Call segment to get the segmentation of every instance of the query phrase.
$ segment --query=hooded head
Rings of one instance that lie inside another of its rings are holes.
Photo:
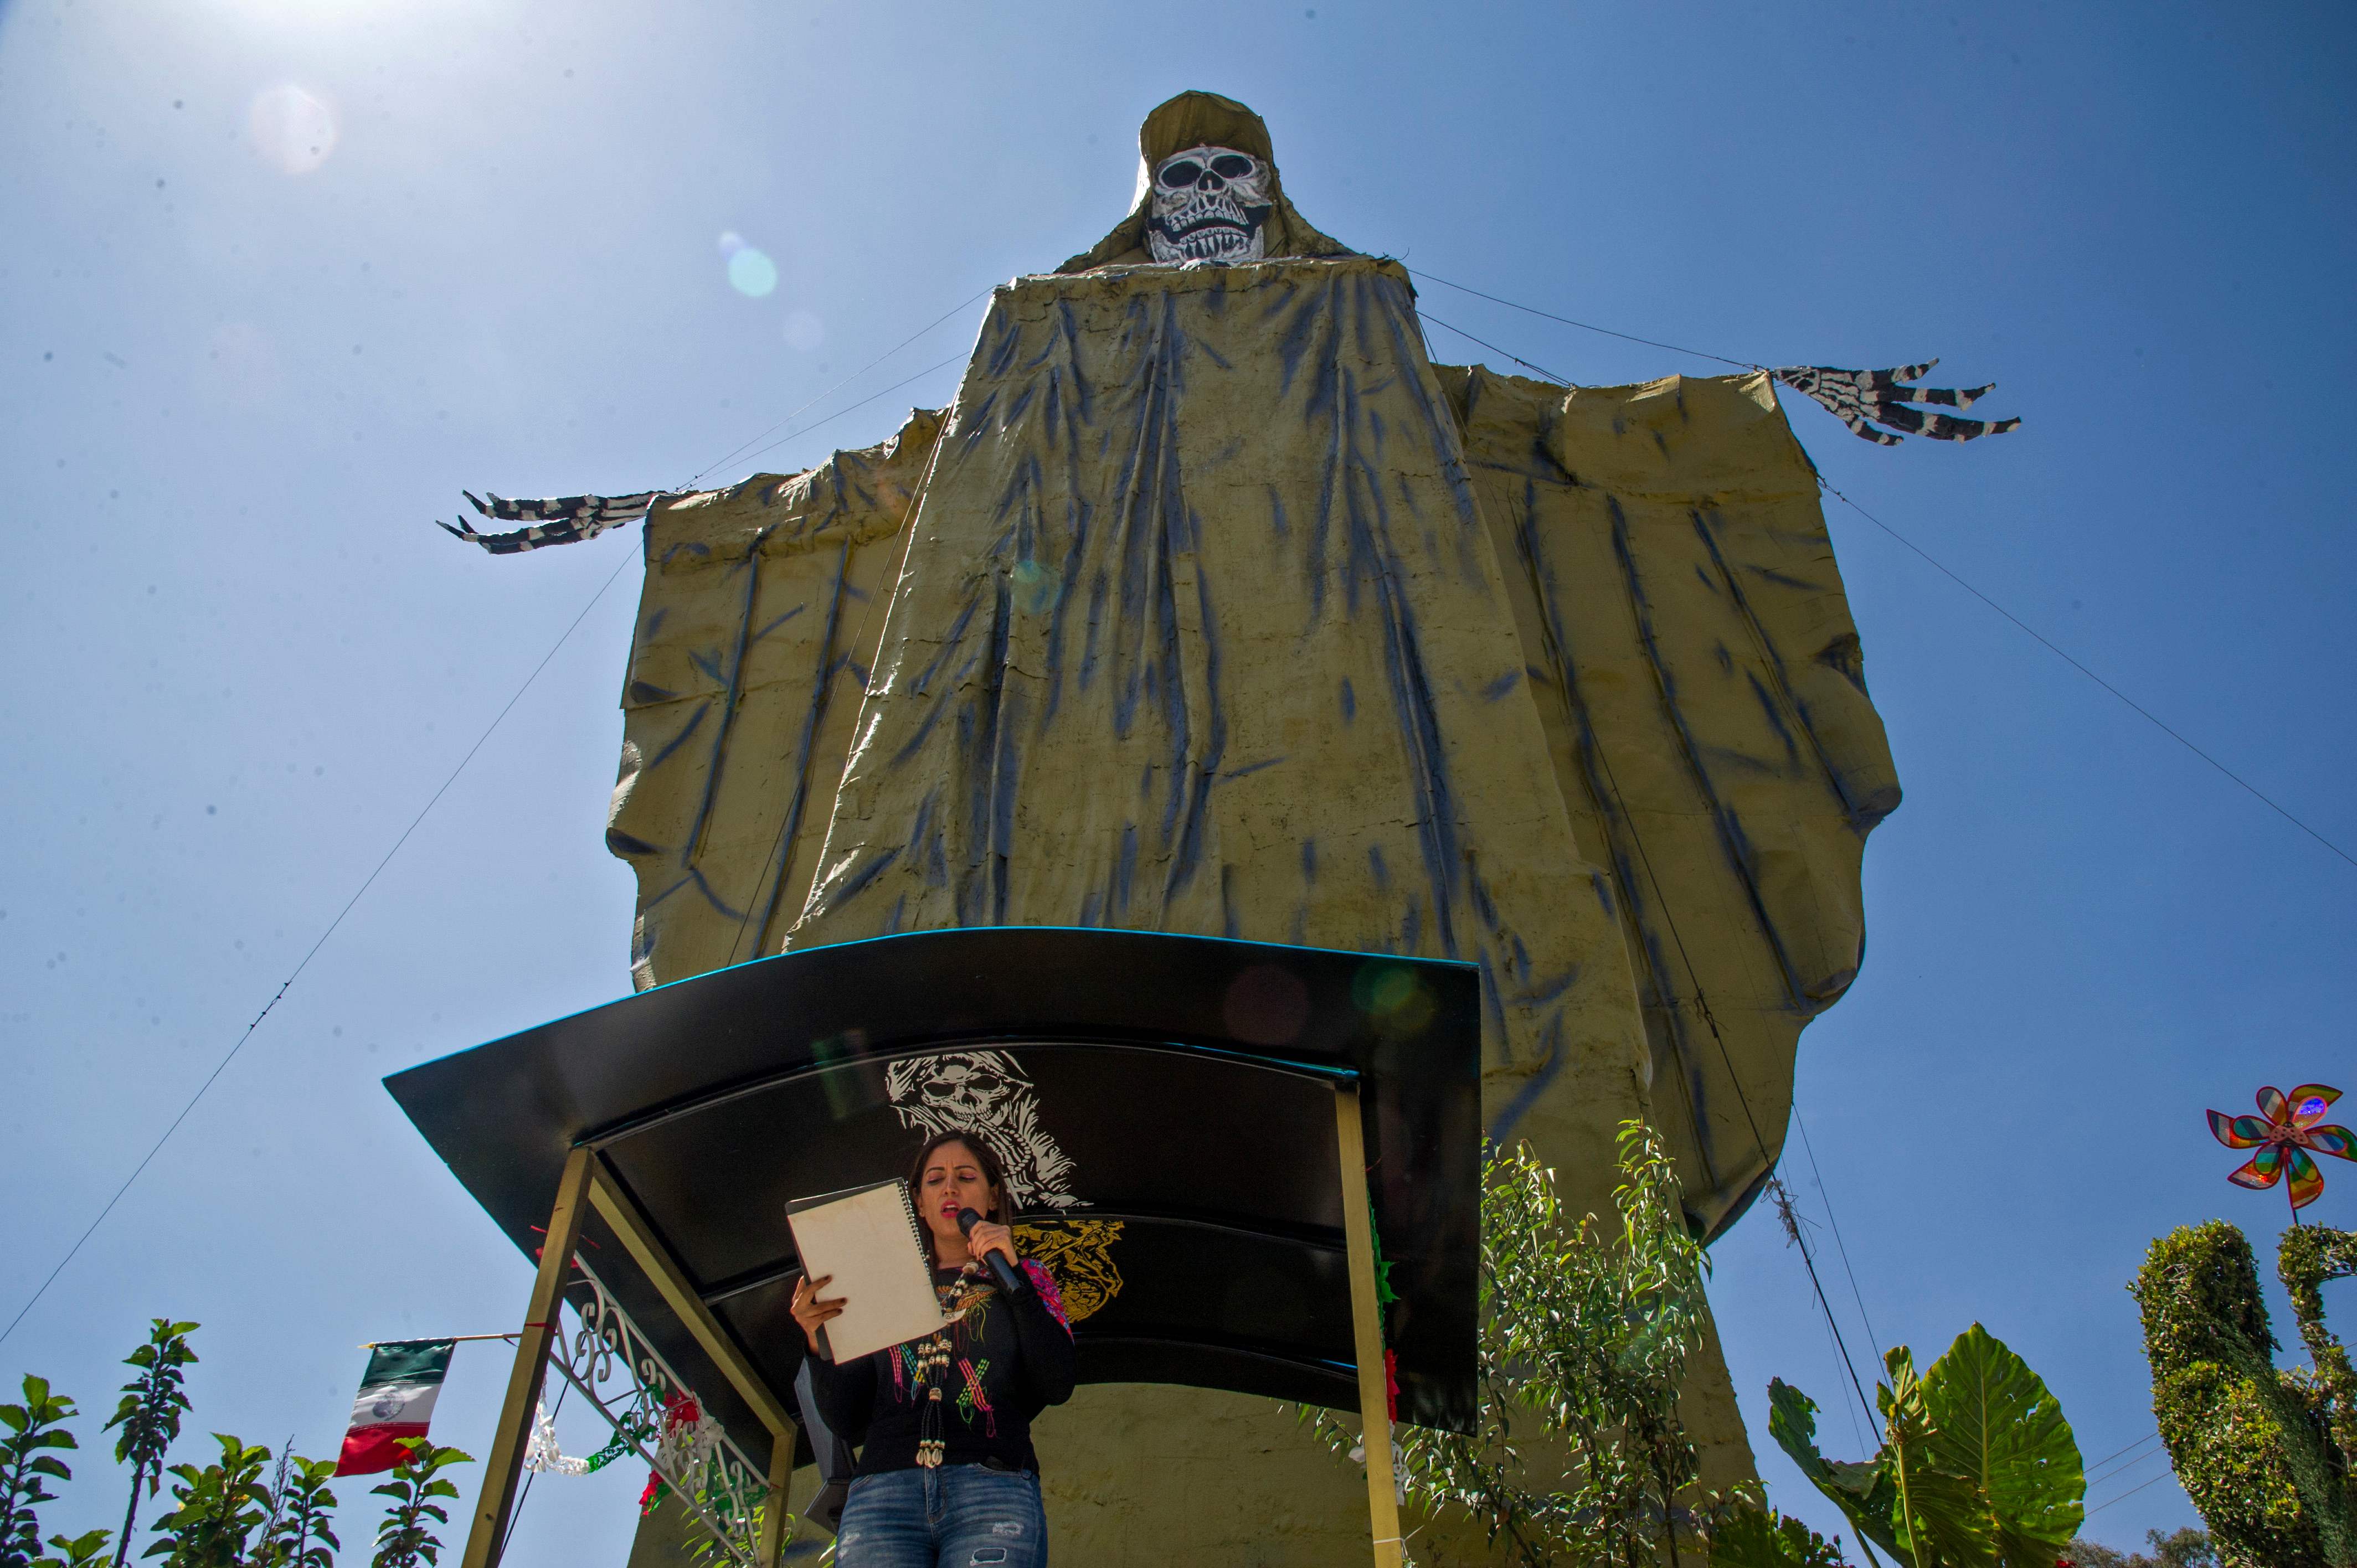
[[[1187,91],[1164,102],[1146,116],[1139,134],[1141,162],[1135,203],[1130,214],[1092,250],[1068,261],[1057,271],[1069,274],[1102,266],[1196,260],[1242,261],[1286,256],[1319,257],[1352,254],[1348,247],[1308,225],[1284,195],[1266,126],[1258,114],[1233,100],[1206,91]]]

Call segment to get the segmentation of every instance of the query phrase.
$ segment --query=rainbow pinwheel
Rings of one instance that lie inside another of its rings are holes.
[[[2296,1087],[2287,1097],[2271,1085],[2261,1089],[2255,1098],[2261,1115],[2231,1117],[2213,1110],[2207,1112],[2213,1135],[2230,1149],[2257,1149],[2253,1158],[2228,1176],[2234,1184],[2255,1190],[2270,1189],[2288,1169],[2287,1195],[2294,1212],[2312,1203],[2323,1191],[2324,1178],[2309,1152],[2357,1161],[2357,1139],[2343,1126],[2316,1124],[2340,1095],[2340,1090],[2316,1083]]]

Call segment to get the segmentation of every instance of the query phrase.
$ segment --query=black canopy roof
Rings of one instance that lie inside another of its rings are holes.
[[[1124,930],[1002,927],[916,933],[786,953],[679,982],[392,1075],[384,1082],[421,1133],[521,1251],[534,1256],[570,1150],[587,1144],[777,1398],[789,1406],[803,1345],[787,1309],[799,1265],[782,1208],[787,1200],[900,1175],[930,1130],[955,1123],[982,1132],[1008,1165],[1027,1251],[1055,1269],[1072,1313],[1082,1380],[1177,1382],[1357,1409],[1333,1089],[1358,1084],[1378,1246],[1393,1297],[1383,1315],[1406,1422],[1467,1431],[1474,1419],[1479,1170],[1479,978],[1472,965]],[[767,1451],[763,1426],[598,1215],[589,1217],[580,1255],[748,1451]]]

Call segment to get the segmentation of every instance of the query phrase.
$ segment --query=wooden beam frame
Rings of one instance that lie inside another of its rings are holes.
[[[587,1209],[595,1156],[587,1148],[576,1148],[568,1157],[561,1176],[497,1428],[485,1471],[460,1568],[493,1568],[502,1554],[533,1421],[542,1390],[563,1290]]]
[[[1355,1083],[1338,1083],[1334,1092],[1341,1197],[1347,1251],[1364,1457],[1375,1568],[1402,1568],[1404,1554],[1394,1473],[1387,1374],[1374,1266],[1372,1219],[1368,1185],[1361,1095]]]

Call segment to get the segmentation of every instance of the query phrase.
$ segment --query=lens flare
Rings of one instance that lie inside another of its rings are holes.
[[[778,285],[779,274],[775,263],[766,253],[749,245],[740,244],[727,257],[726,267],[728,281],[737,291],[749,297],[759,298],[770,295]]]
[[[824,326],[820,317],[805,309],[797,309],[789,313],[783,323],[783,336],[790,346],[798,351],[808,352],[818,347],[825,338]]]
[[[333,113],[325,102],[299,87],[286,83],[257,93],[249,110],[249,131],[254,148],[265,162],[289,175],[304,175],[318,168],[333,152],[339,134]]]
[[[1375,962],[1362,968],[1353,981],[1352,992],[1354,1003],[1384,1031],[1410,1035],[1426,1027],[1437,1008],[1434,996],[1414,972],[1404,967]]]
[[[1297,977],[1275,965],[1261,965],[1246,970],[1231,983],[1223,1001],[1223,1017],[1230,1030],[1237,1037],[1258,1045],[1274,1047],[1290,1045],[1298,1038],[1309,1017],[1310,1002],[1308,988]]]

